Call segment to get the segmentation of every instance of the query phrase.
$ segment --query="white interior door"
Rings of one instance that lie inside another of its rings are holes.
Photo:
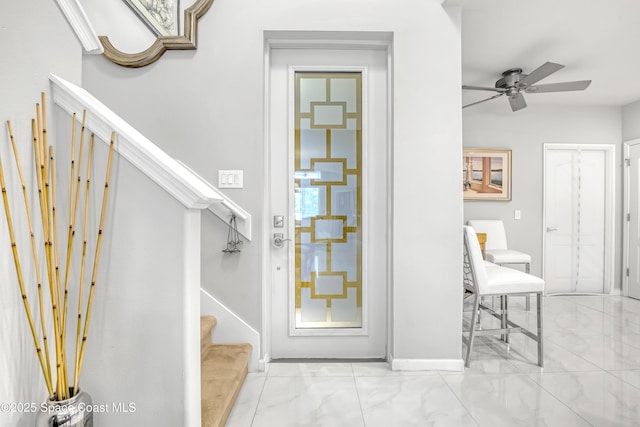
[[[612,240],[613,234],[613,146],[591,145],[545,144],[544,239],[544,267],[545,289],[546,294],[567,293],[609,293],[613,282]]]
[[[387,331],[388,229],[388,125],[387,50],[271,49],[270,54],[269,92],[270,166],[270,199],[273,224],[269,236],[277,242],[271,248],[271,358],[384,358],[386,354]],[[281,234],[284,242],[277,241]]]
[[[627,145],[627,157],[626,181],[628,184],[627,189],[626,202],[628,215],[627,218],[627,243],[626,247],[627,253],[626,259],[628,260],[627,296],[640,299],[640,140],[635,143]]]

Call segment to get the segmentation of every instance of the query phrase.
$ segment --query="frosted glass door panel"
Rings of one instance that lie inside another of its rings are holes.
[[[362,75],[358,72],[326,73],[295,72],[295,85],[294,196],[295,236],[295,328],[361,328],[363,307],[362,288],[362,226],[361,222],[362,202]]]

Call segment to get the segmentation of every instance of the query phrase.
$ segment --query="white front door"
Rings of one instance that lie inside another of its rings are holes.
[[[271,240],[271,358],[386,358],[387,327],[388,197],[388,125],[387,50],[345,49],[271,49],[269,70],[270,192]]]
[[[613,185],[614,180],[613,153],[613,146],[560,144],[545,144],[544,205],[544,274],[546,294],[569,293],[609,293],[613,283]]]
[[[640,299],[640,141],[636,141],[636,143],[627,145],[627,167],[626,172],[627,192],[625,202],[627,206],[627,233],[626,258],[628,261],[627,267],[628,269],[627,290],[626,294],[631,297]]]

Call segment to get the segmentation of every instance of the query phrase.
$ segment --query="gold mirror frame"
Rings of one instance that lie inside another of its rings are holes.
[[[148,48],[141,52],[133,54],[122,52],[114,47],[107,36],[99,36],[99,39],[103,46],[104,50],[103,55],[113,62],[124,67],[137,68],[151,64],[160,58],[166,50],[195,50],[197,46],[197,28],[198,20],[210,7],[214,0],[196,0],[184,13],[184,34],[180,36],[163,36],[157,37],[156,41]]]

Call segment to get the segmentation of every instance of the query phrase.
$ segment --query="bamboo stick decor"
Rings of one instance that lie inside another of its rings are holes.
[[[36,115],[31,124],[35,178],[39,208],[32,206],[11,122],[7,120],[7,129],[19,178],[23,201],[23,206],[17,214],[22,215],[23,209],[27,224],[30,253],[27,262],[22,263],[18,246],[22,240],[15,237],[20,230],[13,221],[12,208],[8,194],[12,189],[7,187],[3,165],[0,157],[0,184],[19,290],[36,353],[48,392],[52,399],[62,401],[77,394],[93,305],[102,240],[104,234],[111,166],[116,135],[112,133],[109,148],[99,224],[95,236],[95,248],[92,255],[88,253],[89,221],[92,205],[89,201],[91,194],[92,160],[94,153],[94,134],[90,136],[84,175],[82,169],[86,120],[86,111],[83,112],[79,142],[77,146],[77,115],[72,116],[70,168],[68,187],[68,228],[66,232],[66,241],[62,242],[58,230],[60,216],[57,192],[56,160],[53,147],[47,144],[47,124],[46,97],[42,92],[40,104],[36,104]],[[75,354],[72,358],[72,378],[68,367],[67,346],[68,328],[67,316],[70,290],[78,293],[78,305],[75,335],[76,339]],[[85,265],[90,261],[93,265],[86,302],[83,290],[85,286]],[[74,241],[80,225],[83,238],[81,254],[74,255]],[[75,223],[82,193],[84,193],[82,224]],[[77,287],[69,286],[78,260],[80,265]],[[31,287],[27,282],[33,273],[37,298],[30,298],[29,294]],[[47,320],[51,320],[52,334],[48,335]],[[81,191],[82,178],[86,180],[85,191]],[[31,311],[34,300],[38,309]],[[41,271],[41,261],[46,269]],[[76,146],[80,149],[76,158]]]

